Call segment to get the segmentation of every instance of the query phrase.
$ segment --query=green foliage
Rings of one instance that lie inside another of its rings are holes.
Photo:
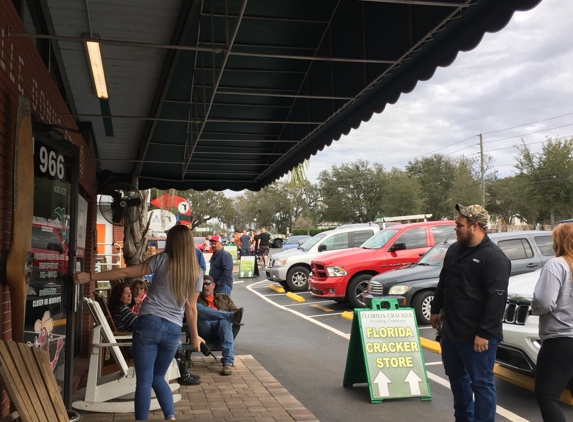
[[[330,171],[322,171],[318,178],[324,209],[321,210],[322,221],[331,221],[341,223],[357,223],[373,221],[380,212],[383,203],[382,201],[386,183],[383,167],[379,164],[370,164],[363,159],[352,163],[332,167]]]
[[[292,235],[307,235],[313,236],[319,233],[326,231],[331,230],[331,228],[324,228],[320,229],[316,228],[311,228],[305,229],[299,228],[301,229],[295,229],[292,231]]]
[[[526,189],[531,199],[538,203],[540,215],[544,213],[550,216],[552,226],[554,221],[566,217],[570,217],[572,212],[573,194],[573,138],[568,139],[548,138],[542,147],[542,152],[533,154],[524,142],[519,148],[519,154],[516,158],[517,163],[515,167],[520,172],[519,174],[525,176],[528,183]]]

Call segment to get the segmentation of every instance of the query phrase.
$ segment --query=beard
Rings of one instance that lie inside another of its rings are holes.
[[[456,235],[457,241],[460,246],[467,247],[472,244],[473,238],[473,234],[471,233],[466,233],[463,235],[458,232]]]

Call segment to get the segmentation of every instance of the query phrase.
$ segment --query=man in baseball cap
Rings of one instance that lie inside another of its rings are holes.
[[[502,318],[506,305],[508,281],[512,264],[499,247],[490,240],[486,232],[488,217],[487,211],[480,205],[465,206],[458,203],[455,208],[458,212],[455,229],[457,242],[451,245],[446,253],[437,288],[431,306],[431,316],[430,321],[433,327],[439,330],[441,338],[442,359],[445,371],[449,378],[454,401],[455,421],[475,420],[491,422],[495,421],[496,411],[496,392],[493,373],[497,347],[503,338],[502,325]]]
[[[460,204],[456,204],[455,208],[459,213],[467,218],[472,220],[476,222],[484,229],[488,228],[487,227],[489,215],[485,208],[479,205],[464,206]]]
[[[210,259],[210,267],[209,274],[213,279],[215,283],[215,293],[224,293],[228,295],[231,295],[233,284],[233,279],[232,275],[233,267],[233,259],[230,253],[224,249],[220,235],[213,235],[210,240],[210,243],[213,253]]]

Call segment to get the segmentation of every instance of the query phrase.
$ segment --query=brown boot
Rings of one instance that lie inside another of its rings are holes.
[[[232,366],[229,364],[224,364],[221,371],[221,375],[227,376],[232,374]]]

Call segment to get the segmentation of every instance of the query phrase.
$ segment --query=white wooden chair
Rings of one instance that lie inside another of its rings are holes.
[[[84,400],[74,401],[71,406],[76,409],[94,412],[116,413],[121,412],[133,412],[133,400],[136,384],[136,376],[134,367],[129,366],[122,353],[120,347],[131,347],[131,335],[114,336],[99,303],[89,298],[84,298],[83,300],[94,320],[94,326],[92,330],[92,341],[85,397]],[[102,374],[102,366],[106,348],[108,348],[119,370],[109,374]],[[176,362],[174,358],[166,374],[166,382],[179,378],[180,373]],[[152,397],[150,410],[155,410],[160,408],[159,404],[152,391]],[[180,388],[178,383],[169,383],[172,392]],[[181,394],[174,394],[174,402],[181,400]]]

